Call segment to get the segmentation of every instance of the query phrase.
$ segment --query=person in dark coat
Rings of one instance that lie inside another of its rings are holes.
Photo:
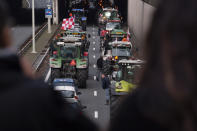
[[[101,72],[102,72],[103,66],[103,57],[101,55],[97,61],[97,81],[99,81]]]
[[[33,75],[27,63],[16,55],[16,51],[12,49],[10,38],[9,27],[6,23],[9,23],[6,4],[1,0],[0,5],[0,61],[0,106],[0,130],[3,131],[59,131],[64,131],[68,130],[77,131],[96,131],[97,129],[95,125],[78,110],[72,108],[67,104],[69,103],[65,103],[61,96],[46,85],[41,81],[33,79]]]
[[[104,105],[109,105],[110,99],[110,84],[111,86],[109,78],[104,74],[102,74],[102,87],[105,91],[106,99],[106,104]]]
[[[131,93],[125,101],[120,105],[116,105],[120,107],[116,114],[111,122],[110,131],[196,131],[197,129],[197,81],[197,36],[196,38],[197,30],[197,0],[161,0],[154,14],[151,26],[145,43],[146,55],[146,66],[141,77],[139,85],[135,91]]]

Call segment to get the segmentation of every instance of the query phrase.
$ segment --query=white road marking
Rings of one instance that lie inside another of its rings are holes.
[[[97,37],[93,36],[93,40],[94,39]]]
[[[96,65],[94,63],[93,67],[96,68]]]
[[[94,54],[93,56],[94,60],[96,57]]]
[[[94,76],[94,80],[96,80],[96,78],[98,77]]]
[[[95,42],[94,40],[93,44],[97,43]]]
[[[47,83],[51,74],[51,68],[50,68],[47,74],[45,79],[45,83]]]
[[[95,32],[91,32],[94,34],[95,34]]]
[[[98,111],[95,111],[94,114],[95,119],[98,119],[99,117]]]
[[[94,91],[94,96],[97,96],[98,95],[97,91]]]
[[[93,52],[94,51],[97,49],[93,48]]]

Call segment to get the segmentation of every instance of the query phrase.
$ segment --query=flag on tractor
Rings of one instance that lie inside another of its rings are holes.
[[[69,17],[71,18],[63,19],[62,28],[60,29],[65,30],[70,29],[74,29],[75,21],[74,17]]]

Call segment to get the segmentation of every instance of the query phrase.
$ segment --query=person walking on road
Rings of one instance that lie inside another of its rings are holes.
[[[100,57],[97,61],[97,81],[99,81],[101,72],[102,72],[103,66],[103,57],[101,55]]]
[[[102,74],[102,87],[105,91],[106,99],[106,104],[104,105],[109,105],[110,101],[110,84],[111,86],[109,78],[104,74]]]

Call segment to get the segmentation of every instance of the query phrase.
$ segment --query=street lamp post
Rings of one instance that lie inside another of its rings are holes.
[[[53,32],[51,30],[51,22],[52,14],[50,18],[48,15],[48,33],[49,33]],[[48,9],[51,9],[51,5],[48,5]]]
[[[38,53],[36,52],[35,41],[35,0],[32,0],[32,53]]]

